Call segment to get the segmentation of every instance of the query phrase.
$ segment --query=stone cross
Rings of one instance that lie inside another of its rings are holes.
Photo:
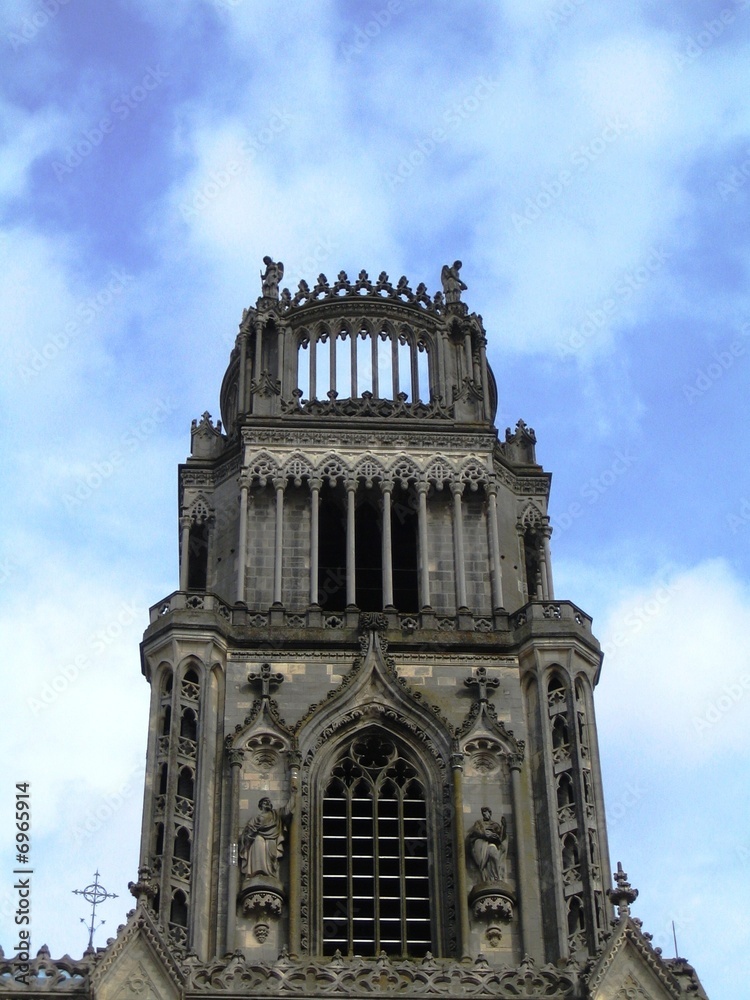
[[[477,687],[480,704],[488,701],[488,689],[494,689],[498,687],[500,682],[498,678],[491,678],[487,676],[487,672],[485,666],[481,666],[476,669],[476,674],[466,679],[464,682],[467,687]]]
[[[253,683],[260,681],[261,687],[261,697],[264,701],[270,697],[270,690],[271,684],[278,685],[282,683],[284,679],[283,674],[278,672],[272,674],[270,664],[263,663],[259,673],[250,673],[248,676],[248,682]]]

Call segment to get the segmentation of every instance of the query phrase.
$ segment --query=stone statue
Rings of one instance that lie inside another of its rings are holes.
[[[445,297],[445,301],[447,305],[454,304],[460,302],[461,295],[461,291],[467,289],[466,284],[460,279],[459,272],[462,266],[462,261],[456,260],[452,266],[444,265],[441,272],[441,280]]]
[[[481,809],[482,818],[477,820],[469,832],[467,839],[467,843],[474,861],[479,870],[482,881],[489,882],[498,882],[504,880],[506,875],[507,837],[505,817],[498,823],[492,820],[492,812],[487,806]]]
[[[264,256],[263,262],[266,266],[266,272],[261,274],[262,290],[262,294],[264,298],[279,299],[279,285],[284,273],[284,266],[282,262],[274,262],[270,256]]]
[[[293,810],[293,797],[285,808],[276,810],[268,797],[262,797],[258,803],[259,813],[248,821],[239,837],[239,866],[242,873],[249,877],[260,875],[278,878],[279,863],[282,856],[287,826]]]

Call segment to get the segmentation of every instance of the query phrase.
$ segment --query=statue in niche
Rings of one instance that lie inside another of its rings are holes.
[[[262,294],[264,298],[279,299],[279,285],[284,273],[284,266],[282,262],[274,262],[270,256],[264,256],[263,262],[266,266],[265,273],[261,274],[262,290]]]
[[[278,880],[279,863],[282,858],[288,825],[294,806],[294,794],[284,809],[275,809],[270,799],[264,796],[258,803],[259,813],[248,821],[240,835],[239,842],[239,868],[246,877],[265,876]]]
[[[502,816],[499,823],[492,820],[491,808],[483,807],[481,811],[482,818],[475,822],[467,837],[467,843],[473,859],[480,873],[481,880],[485,882],[499,882],[505,880],[508,842],[505,818]]]
[[[452,266],[447,264],[443,266],[441,273],[441,279],[446,305],[454,304],[460,302],[462,291],[467,289],[466,284],[460,279],[459,272],[462,266],[461,260],[456,260]]]

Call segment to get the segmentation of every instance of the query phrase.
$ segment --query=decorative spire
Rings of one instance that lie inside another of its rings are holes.
[[[617,906],[618,910],[618,917],[621,919],[629,915],[630,911],[630,906],[638,896],[638,889],[632,887],[627,878],[627,874],[623,869],[621,862],[617,862],[617,870],[614,874],[615,888],[607,890],[607,894],[613,904]]]

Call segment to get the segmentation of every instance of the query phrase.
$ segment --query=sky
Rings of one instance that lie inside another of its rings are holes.
[[[439,289],[441,265],[461,258],[468,306],[483,316],[499,392],[499,431],[522,418],[537,431],[537,458],[553,476],[550,506],[555,592],[591,613],[605,656],[596,702],[612,854],[641,892],[632,910],[669,957],[674,923],[679,952],[696,966],[711,1000],[742,995],[748,979],[750,840],[750,497],[747,406],[750,363],[750,0],[483,0],[381,0],[263,4],[247,0],[27,0],[8,0],[0,6],[0,222],[4,515],[0,522],[0,632],[5,650],[0,762],[0,943],[14,951],[14,785],[32,783],[33,946],[81,955],[89,907],[73,892],[100,878],[116,897],[99,908],[101,946],[132,906],[126,883],[136,876],[149,691],[139,669],[138,645],[152,605],[177,588],[177,466],[189,452],[191,420],[218,411],[219,388],[243,308],[256,302],[263,255],[285,261],[285,285],[363,269]]]

